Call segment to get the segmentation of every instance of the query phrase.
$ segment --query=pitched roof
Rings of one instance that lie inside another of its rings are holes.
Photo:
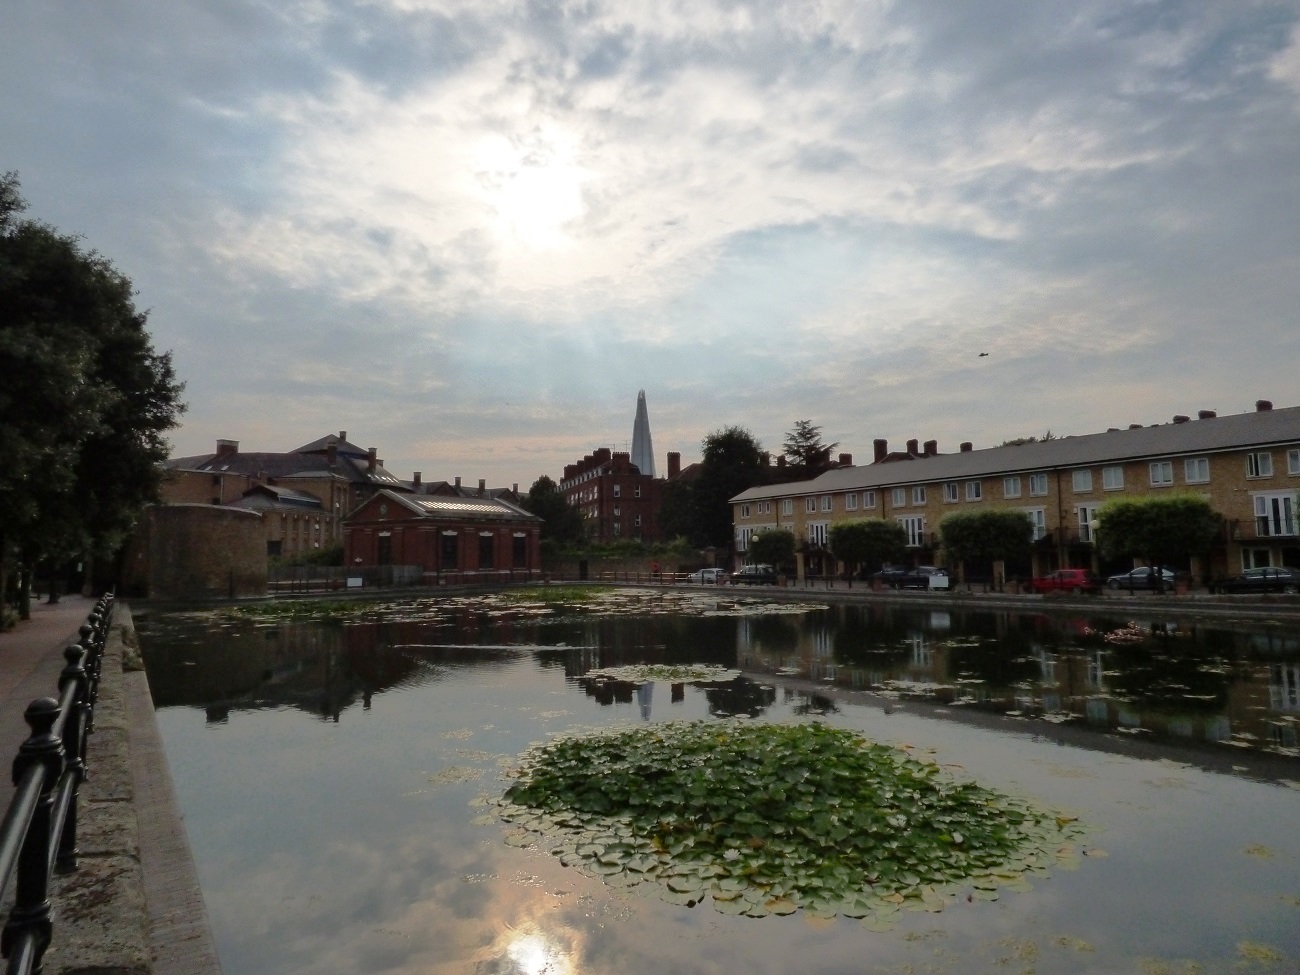
[[[500,498],[484,497],[461,497],[438,495],[421,495],[399,494],[386,489],[378,492],[376,497],[383,497],[401,504],[418,517],[482,520],[505,520],[523,523],[540,522],[542,519]]]
[[[745,501],[797,495],[965,479],[1149,459],[1168,458],[1258,447],[1300,444],[1300,406],[1147,426],[950,454],[916,457],[907,464],[886,463],[833,469],[812,480],[754,487],[735,496],[731,501]]]

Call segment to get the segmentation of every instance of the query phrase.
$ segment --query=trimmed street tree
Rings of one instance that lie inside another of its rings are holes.
[[[939,525],[941,543],[950,564],[963,567],[972,562],[1018,562],[1028,557],[1031,551],[1033,526],[1028,516],[1019,511],[1007,509],[992,509],[983,511],[953,513],[945,516]]]
[[[906,553],[907,533],[902,524],[891,519],[862,519],[836,523],[830,527],[828,540],[830,549],[835,558],[846,564],[846,572],[851,580],[859,566],[878,570],[883,564],[902,561]]]
[[[795,551],[795,537],[790,530],[771,528],[753,535],[749,545],[748,560],[758,564],[770,564],[779,571],[793,563]]]
[[[1222,519],[1205,499],[1192,493],[1128,499],[1117,499],[1102,505],[1098,512],[1097,545],[1106,558],[1126,558],[1145,561],[1151,567],[1167,566],[1209,553],[1222,532]],[[1154,580],[1160,586],[1161,578],[1158,573]]]

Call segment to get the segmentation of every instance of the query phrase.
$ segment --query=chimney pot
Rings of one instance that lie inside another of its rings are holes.
[[[1173,417],[1173,423],[1178,424],[1189,422],[1190,416],[1180,414]]]
[[[841,453],[838,457],[838,464],[842,467],[848,467],[852,466],[852,454],[848,453]]]
[[[1216,418],[1217,414],[1215,410],[1203,410],[1198,411],[1198,419],[1204,420],[1207,419]]]
[[[919,452],[919,441],[916,439],[909,439],[906,443],[908,455],[917,456]]]
[[[873,462],[878,463],[884,460],[888,453],[888,443],[886,439],[875,439],[873,442]]]
[[[924,445],[924,455],[928,457],[937,455],[937,440],[927,440]]]
[[[1256,401],[1255,407],[1257,412],[1267,412],[1272,410],[1273,406],[1272,401],[1261,399]]]
[[[347,441],[347,431],[340,431],[338,437],[339,441]]]
[[[960,452],[964,453],[967,452],[971,452],[973,448],[972,442],[962,442],[960,445]]]

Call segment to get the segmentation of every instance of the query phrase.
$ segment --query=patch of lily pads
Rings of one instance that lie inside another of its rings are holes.
[[[670,903],[692,906],[709,901],[718,912],[754,917],[801,912],[814,917],[858,917],[867,928],[887,930],[901,910],[938,912],[956,901],[996,900],[1002,890],[1029,891],[1031,878],[1049,876],[1049,868],[1078,866],[1080,825],[1073,819],[957,778],[935,764],[853,733],[818,723],[783,725],[738,721],[724,723],[696,721],[584,733],[539,745],[525,753],[501,804],[501,818],[516,827],[505,836],[509,845],[539,848],[615,886],[645,886]]]
[[[670,665],[662,664],[634,665],[593,669],[582,676],[585,681],[608,681],[635,684],[641,684],[657,681],[703,684],[710,683],[728,683],[742,676],[739,670],[711,664]]]

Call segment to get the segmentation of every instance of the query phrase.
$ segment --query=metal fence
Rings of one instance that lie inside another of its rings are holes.
[[[43,955],[50,943],[53,929],[49,896],[50,879],[54,872],[71,872],[77,868],[77,822],[79,789],[86,776],[86,742],[93,729],[93,709],[97,696],[103,653],[113,610],[112,593],[102,596],[79,631],[80,643],[64,649],[66,664],[58,680],[59,697],[38,698],[27,707],[24,716],[32,732],[21,745],[13,765],[14,795],[0,825],[0,902],[5,899],[15,878],[13,906],[0,937],[0,952],[7,961],[7,975],[24,975],[41,971]]]

